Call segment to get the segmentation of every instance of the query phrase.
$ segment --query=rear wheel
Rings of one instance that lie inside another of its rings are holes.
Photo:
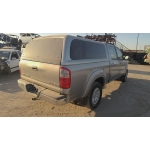
[[[126,82],[127,81],[128,71],[126,71],[126,74],[122,76],[120,77],[122,78],[120,78],[122,82]]]
[[[89,108],[92,110],[98,107],[99,104],[101,100],[102,92],[102,87],[100,83],[99,82],[95,82],[92,87],[91,91],[88,97],[87,106]]]

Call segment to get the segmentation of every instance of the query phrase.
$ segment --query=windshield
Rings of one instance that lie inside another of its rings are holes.
[[[10,52],[4,51],[0,51],[0,59],[3,60],[8,60],[10,55]]]

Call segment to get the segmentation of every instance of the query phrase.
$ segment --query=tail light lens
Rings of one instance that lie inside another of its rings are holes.
[[[149,59],[148,58],[147,54],[145,59]]]
[[[60,67],[60,88],[66,89],[70,88],[71,82],[71,73],[69,69],[62,67]]]

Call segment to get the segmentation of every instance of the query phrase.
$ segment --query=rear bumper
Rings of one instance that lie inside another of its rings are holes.
[[[19,78],[18,83],[19,87],[25,91],[33,95],[33,99],[39,99],[48,101],[53,104],[56,105],[63,105],[67,103],[68,103],[67,100],[67,96],[65,95],[59,95],[61,94],[50,90],[37,85],[31,83],[27,81],[20,79]]]

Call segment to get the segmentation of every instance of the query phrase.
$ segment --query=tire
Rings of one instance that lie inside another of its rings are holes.
[[[126,82],[127,80],[128,72],[127,70],[126,74],[121,77],[121,81],[123,82]]]
[[[99,82],[95,82],[93,85],[87,100],[87,107],[91,109],[92,110],[93,110],[98,107],[99,103],[100,104],[102,93],[102,87],[100,83]]]

